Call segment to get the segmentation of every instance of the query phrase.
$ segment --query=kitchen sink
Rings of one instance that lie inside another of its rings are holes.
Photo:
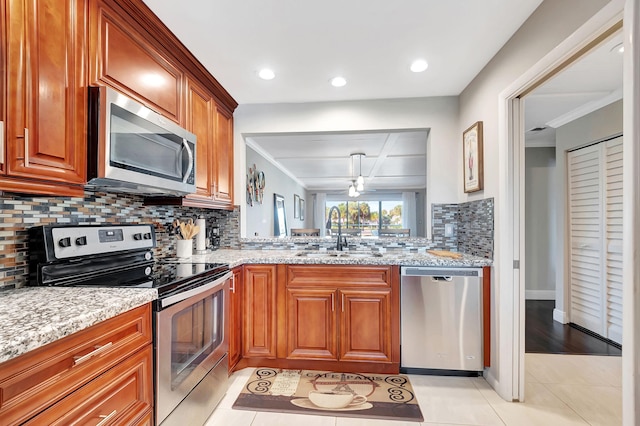
[[[315,258],[365,258],[382,257],[384,254],[377,252],[359,252],[337,251],[325,252],[305,251],[301,251],[295,255],[300,257]]]

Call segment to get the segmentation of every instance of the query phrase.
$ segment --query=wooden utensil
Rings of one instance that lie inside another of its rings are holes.
[[[428,250],[427,252],[432,255],[442,257],[454,259],[459,259],[463,256],[461,255],[463,254],[454,252],[442,250]]]

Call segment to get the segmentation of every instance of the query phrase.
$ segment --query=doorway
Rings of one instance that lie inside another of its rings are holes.
[[[510,373],[505,373],[509,382],[504,382],[503,397],[517,401],[524,400],[525,325],[524,316],[525,311],[524,218],[524,155],[525,151],[524,130],[524,97],[621,27],[624,1],[612,1],[584,25],[501,92],[499,96],[499,143],[498,156],[502,165],[500,169],[498,193],[500,202],[497,210],[502,226],[497,237],[499,250],[495,269],[501,283],[513,282],[513,285],[501,285],[498,290],[502,309],[507,315],[500,323],[502,337],[504,341],[501,363]],[[637,301],[626,298],[625,303],[625,324],[631,324],[625,330],[625,339],[630,338],[631,346],[627,348],[627,356],[622,360],[625,371],[631,374],[637,370],[634,363],[637,344],[630,332],[638,322],[632,310]],[[629,90],[637,78],[632,72],[636,67],[629,59],[638,57],[637,49],[628,31],[637,31],[634,26],[625,26],[625,43],[633,48],[631,52],[625,52],[625,93],[631,97],[635,93]],[[633,145],[627,150],[628,142],[634,140],[636,121],[625,120],[626,133],[632,137],[625,140],[625,154],[632,153],[624,163],[634,162],[625,168],[625,183],[638,173],[631,167],[638,164]],[[632,292],[639,280],[633,274],[634,252],[625,251],[624,268],[624,292]],[[635,225],[634,213],[639,207],[634,202],[625,204],[624,220],[632,229]],[[626,102],[624,109],[626,116],[635,117],[635,107]],[[632,199],[636,191],[632,184],[625,189],[625,199]],[[633,248],[635,243],[632,234],[625,234],[625,247]],[[629,391],[635,389],[635,379],[630,378],[625,385]],[[627,12],[637,12],[632,2],[627,2]],[[630,14],[629,21],[637,25],[638,17]],[[566,300],[565,291],[557,291],[557,297]],[[627,402],[625,406],[634,409],[635,405]]]
[[[520,100],[524,110],[525,162],[524,166],[525,240],[525,352],[534,353],[601,355],[621,355],[620,338],[614,342],[607,340],[605,318],[620,324],[622,315],[606,313],[608,306],[621,306],[621,273],[611,277],[600,271],[604,265],[621,266],[621,252],[610,253],[609,246],[621,247],[622,236],[621,223],[614,234],[600,224],[607,221],[608,204],[594,205],[594,199],[615,200],[613,196],[602,195],[609,186],[608,182],[597,180],[598,174],[607,175],[607,171],[587,162],[585,167],[572,171],[572,155],[583,150],[594,150],[596,141],[622,133],[622,29],[605,38],[555,75],[536,87]],[[621,217],[621,207],[612,212]],[[597,250],[585,249],[595,243]],[[616,287],[613,295],[609,289],[612,285]],[[621,172],[621,158],[616,158],[619,164]],[[602,164],[613,164],[604,159]]]

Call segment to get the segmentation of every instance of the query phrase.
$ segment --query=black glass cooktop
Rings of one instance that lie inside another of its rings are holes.
[[[160,297],[199,286],[205,281],[208,282],[222,276],[229,271],[229,265],[221,263],[201,263],[183,262],[169,258],[156,260],[155,262],[146,262],[101,272],[94,271],[90,274],[72,274],[51,284],[65,286],[92,286],[115,287],[144,288],[157,288]],[[47,276],[54,275],[54,271],[46,270]],[[68,267],[64,273],[69,272]]]

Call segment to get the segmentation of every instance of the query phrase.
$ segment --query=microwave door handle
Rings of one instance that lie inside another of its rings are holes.
[[[193,153],[191,149],[190,149],[186,139],[183,139],[183,148],[187,150],[189,160],[188,162],[188,166],[187,170],[183,179],[183,183],[186,183],[193,168]]]

